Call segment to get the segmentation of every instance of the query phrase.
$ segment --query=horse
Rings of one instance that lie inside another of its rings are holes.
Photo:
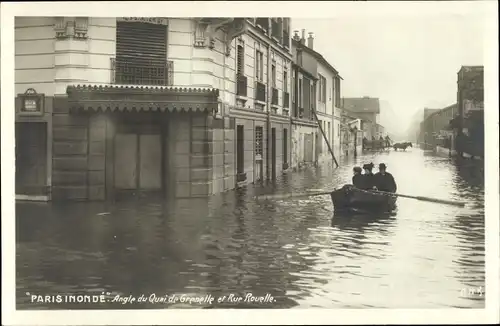
[[[410,142],[405,142],[401,143],[395,143],[393,146],[394,150],[397,151],[398,149],[402,149],[405,152],[408,147],[412,147],[412,143]]]

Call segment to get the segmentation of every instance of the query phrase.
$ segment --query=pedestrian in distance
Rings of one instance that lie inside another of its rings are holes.
[[[386,170],[386,166],[384,163],[380,163],[379,166],[379,170],[380,171],[375,174],[375,184],[378,190],[388,192],[395,193],[397,190],[397,185],[394,178],[391,173],[387,172]]]

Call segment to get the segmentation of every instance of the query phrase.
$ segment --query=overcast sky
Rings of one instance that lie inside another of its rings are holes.
[[[440,108],[456,102],[457,80],[457,73],[462,65],[483,65],[483,42],[484,34],[482,20],[476,16],[443,15],[435,16],[385,16],[367,16],[361,17],[302,19],[292,18],[292,31],[306,29],[306,38],[309,31],[315,34],[314,49],[322,54],[340,73],[344,80],[342,86],[342,96],[349,97],[372,96],[387,101],[396,115],[392,125],[385,127],[396,132],[408,127],[417,110],[421,110],[425,107]]]

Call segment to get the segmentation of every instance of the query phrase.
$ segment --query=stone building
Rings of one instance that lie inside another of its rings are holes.
[[[266,164],[267,178],[277,176],[289,154],[282,135],[289,125],[285,88],[291,85],[286,70],[290,70],[291,55],[289,48],[289,18],[154,18],[134,17],[112,18],[80,17],[15,17],[16,139],[16,194],[21,198],[45,200],[101,200],[141,194],[160,194],[175,198],[207,196],[235,188],[238,184],[252,182],[262,176],[262,166],[256,163],[259,155]],[[255,138],[259,126],[263,128],[261,141]],[[279,101],[273,101],[277,92]]]
[[[337,159],[340,155],[340,82],[341,78],[338,72],[321,54],[314,50],[314,39],[311,32],[306,40],[304,29],[300,37],[297,30],[292,40],[292,48],[294,60],[294,67],[293,80],[294,90],[292,120],[292,148],[293,152],[292,161],[293,167],[299,167],[304,164],[319,163],[326,160],[332,160],[332,156],[329,150],[329,145]]]
[[[462,66],[457,75],[457,96],[458,116],[452,123],[454,128],[457,142],[457,150],[460,155],[480,157],[484,157],[484,70],[484,66]]]
[[[353,115],[357,118],[363,120],[362,129],[363,127],[363,136],[370,140],[377,135],[377,128],[376,126],[379,122],[380,106],[379,99],[366,96],[360,98],[343,98],[343,106]]]

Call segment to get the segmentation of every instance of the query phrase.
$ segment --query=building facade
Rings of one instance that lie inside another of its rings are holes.
[[[343,98],[343,104],[345,109],[349,111],[351,115],[362,120],[363,137],[366,137],[369,141],[377,137],[377,125],[379,121],[380,107],[379,99],[366,96],[361,98]]]
[[[484,157],[484,66],[462,66],[457,75],[457,93],[458,117],[452,123],[456,137],[456,149],[460,155],[468,155],[478,157]]]
[[[16,137],[16,195],[43,200],[101,200],[146,193],[159,193],[173,198],[208,196],[263,178],[274,178],[285,168],[290,157],[288,135],[290,128],[288,90],[291,85],[291,63],[289,18],[151,18],[135,17],[113,18],[78,17],[17,17],[15,23]]]
[[[314,164],[317,155],[317,134],[320,132],[313,112],[316,101],[317,66],[314,58],[309,52],[304,51],[305,43],[305,34],[300,38],[296,32],[292,39],[293,69],[293,89],[292,112],[291,125],[292,123],[292,132],[291,136],[292,140],[292,168],[296,169],[308,165]]]
[[[302,37],[297,30],[292,40],[292,48],[295,65],[293,80],[295,93],[294,102],[294,114],[292,118],[293,131],[294,165],[296,167],[302,164],[332,161],[332,151],[336,161],[340,154],[340,85],[341,77],[338,72],[321,54],[314,50],[314,38],[311,32],[306,41],[305,30],[302,30]]]
[[[426,145],[425,149],[431,149],[436,150],[439,146],[450,151],[454,149],[454,137],[450,126],[450,122],[458,113],[457,104],[454,104],[439,110],[427,111],[427,116],[422,123],[422,128],[421,132],[424,136],[424,142]]]

